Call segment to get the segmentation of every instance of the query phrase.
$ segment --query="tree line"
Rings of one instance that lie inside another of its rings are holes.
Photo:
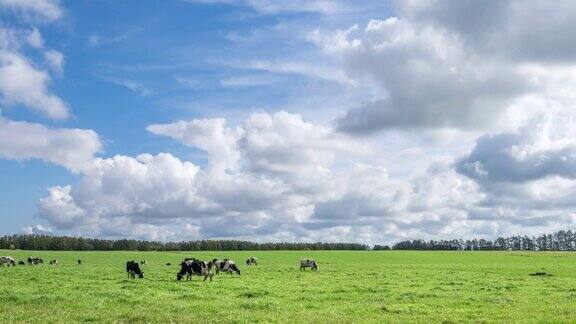
[[[576,251],[576,233],[569,230],[562,230],[549,234],[544,234],[537,236],[518,236],[500,237],[492,241],[483,239],[461,240],[463,239],[441,240],[407,240],[396,243],[390,248],[396,250],[499,250],[504,251],[508,250],[515,251]]]
[[[0,238],[0,249],[80,251],[223,251],[258,250],[266,251],[281,250],[370,250],[368,245],[356,243],[310,243],[296,242],[262,243],[234,240],[203,240],[176,242],[167,242],[126,239],[115,240],[62,236],[42,235],[7,235]],[[518,236],[500,237],[494,240],[478,239],[464,240],[460,239],[442,240],[424,240],[420,239],[400,241],[392,245],[374,245],[371,250],[459,250],[464,251],[488,250],[537,251],[576,251],[576,232],[569,230],[563,230],[548,234],[544,234],[537,236]]]
[[[364,244],[352,243],[304,243],[298,242],[262,243],[234,240],[203,240],[180,242],[167,242],[126,239],[113,240],[77,237],[42,235],[7,235],[0,238],[0,249],[42,250],[63,251],[210,251],[271,250],[370,250],[369,246]]]

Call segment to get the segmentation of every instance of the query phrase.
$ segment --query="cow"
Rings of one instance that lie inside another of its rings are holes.
[[[11,256],[1,256],[0,259],[0,266],[4,266],[2,265],[7,264],[7,266],[15,266],[16,264],[14,260]]]
[[[129,278],[135,279],[136,276],[141,279],[144,278],[144,274],[139,265],[138,262],[134,261],[128,261],[126,264],[126,270]]]
[[[26,262],[25,262],[21,260],[21,261],[18,262],[19,265],[26,265]]]
[[[78,265],[81,265],[82,264],[82,260],[78,259],[77,262]]]
[[[231,274],[235,271],[239,276],[241,273],[240,269],[237,266],[234,261],[227,259],[220,261],[216,259],[213,259],[212,262],[215,266],[216,268],[216,272],[218,275],[220,271],[225,272],[229,274]]]
[[[54,259],[50,261],[49,264],[52,265],[58,265],[58,260]]]
[[[317,271],[318,269],[318,267],[316,262],[314,259],[310,259],[306,258],[308,259],[302,259],[300,262],[300,269],[301,271],[308,267],[312,269],[310,270]]]
[[[36,265],[44,263],[42,258],[34,257],[36,258],[29,257],[27,260],[28,264],[31,265]]]
[[[171,263],[169,262],[165,264],[167,265],[165,266],[171,266]]]
[[[246,260],[246,265],[249,266],[254,265],[258,265],[258,259],[254,257],[251,257]]]
[[[209,278],[212,282],[213,273],[211,269],[213,266],[213,262],[207,262],[196,259],[187,259],[181,263],[181,269],[177,276],[177,280],[180,281],[184,278],[184,275],[186,275],[186,281],[191,281],[193,275],[204,276],[203,282]]]
[[[140,263],[140,265],[145,265],[146,263],[146,261],[145,260],[141,260]]]

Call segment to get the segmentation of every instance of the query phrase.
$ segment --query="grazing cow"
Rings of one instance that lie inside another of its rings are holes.
[[[31,265],[36,265],[44,263],[42,258],[34,257],[36,258],[29,257],[27,260],[28,264]]]
[[[141,279],[144,278],[144,274],[139,265],[138,262],[134,261],[128,261],[126,265],[126,270],[129,278],[135,279],[136,276]]]
[[[166,263],[166,266],[171,266],[171,265],[170,261],[169,263]]]
[[[211,270],[213,263],[211,262],[207,262],[196,259],[189,259],[184,261],[179,265],[181,265],[181,269],[177,276],[177,280],[181,281],[185,274],[186,276],[186,281],[191,281],[193,275],[204,276],[203,282],[204,281],[209,278],[211,282],[212,280],[213,274]]]
[[[77,261],[78,265],[81,265],[82,264],[82,260],[78,259]]]
[[[25,265],[26,263],[25,262],[21,260],[21,261],[18,262],[19,265]]]
[[[254,265],[258,265],[258,259],[254,257],[251,257],[246,260],[246,265],[249,266]]]
[[[302,259],[300,262],[300,270],[304,270],[308,267],[315,271],[319,270],[316,262],[314,259]]]
[[[241,273],[234,261],[227,259],[220,261],[216,259],[213,259],[212,262],[215,266],[217,275],[220,271],[230,274],[234,272],[236,272],[239,276]]]
[[[14,260],[11,256],[1,256],[0,259],[0,266],[4,266],[2,265],[7,264],[7,266],[15,266],[16,264]]]
[[[54,259],[50,261],[49,264],[52,265],[58,265],[58,260]]]

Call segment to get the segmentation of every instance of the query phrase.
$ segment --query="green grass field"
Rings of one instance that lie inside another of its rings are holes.
[[[473,252],[418,252],[286,251],[264,252],[40,252],[25,251],[0,251],[0,255],[10,255],[21,261],[29,256],[41,256],[46,261],[59,258],[60,265],[0,267],[0,321],[61,322],[79,321],[174,322],[318,322],[493,321],[543,322],[576,321],[576,253]],[[179,261],[188,256],[205,259],[230,257],[242,266],[242,276],[221,274],[214,277],[214,282],[203,282],[196,276],[193,282],[175,281]],[[131,259],[148,261],[143,267],[145,279],[128,280],[125,271],[125,262]],[[304,257],[316,258],[321,269],[315,273],[298,271],[299,260]],[[259,257],[260,266],[247,267],[242,264],[248,256]],[[547,272],[547,276],[530,276],[535,272]],[[75,263],[78,257],[85,262],[80,266]]]

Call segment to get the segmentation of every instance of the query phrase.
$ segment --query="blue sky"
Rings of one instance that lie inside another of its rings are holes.
[[[575,60],[569,34],[576,9],[569,2],[545,3],[450,1],[409,1],[285,0],[94,1],[0,0],[0,181],[0,234],[27,232],[155,239],[238,238],[256,240],[343,240],[382,243],[404,238],[489,237],[519,233],[535,233],[569,227],[575,222],[570,195],[575,190],[571,82]],[[546,12],[536,19],[533,12]]]
[[[82,128],[95,130],[104,141],[104,150],[98,155],[109,156],[118,154],[135,155],[145,152],[150,153],[168,152],[180,158],[192,160],[201,165],[206,164],[205,159],[197,150],[187,149],[173,141],[151,135],[145,128],[151,124],[183,119],[222,117],[237,121],[256,111],[276,111],[294,99],[295,93],[309,86],[323,87],[322,80],[310,80],[308,76],[295,73],[278,74],[250,67],[249,62],[282,60],[292,56],[304,57],[311,46],[302,39],[294,39],[289,35],[276,35],[272,30],[283,25],[312,26],[317,22],[329,19],[316,12],[292,12],[262,13],[250,6],[240,4],[175,1],[65,1],[58,3],[65,16],[54,23],[38,22],[44,44],[65,53],[65,72],[61,75],[54,75],[50,88],[69,105],[73,117],[65,121],[50,121],[37,114],[18,107],[4,107],[1,114],[9,119],[43,123],[55,127]],[[77,183],[78,177],[59,166],[34,160],[0,160],[1,181],[7,185],[0,187],[0,203],[5,225],[0,230],[3,234],[18,232],[27,225],[36,221],[36,202],[46,194],[46,187],[62,183]],[[6,9],[1,17],[3,27],[35,28],[36,22],[23,18],[21,12]],[[31,50],[24,52],[32,57],[40,55]],[[337,21],[326,21],[321,24],[338,25]]]

